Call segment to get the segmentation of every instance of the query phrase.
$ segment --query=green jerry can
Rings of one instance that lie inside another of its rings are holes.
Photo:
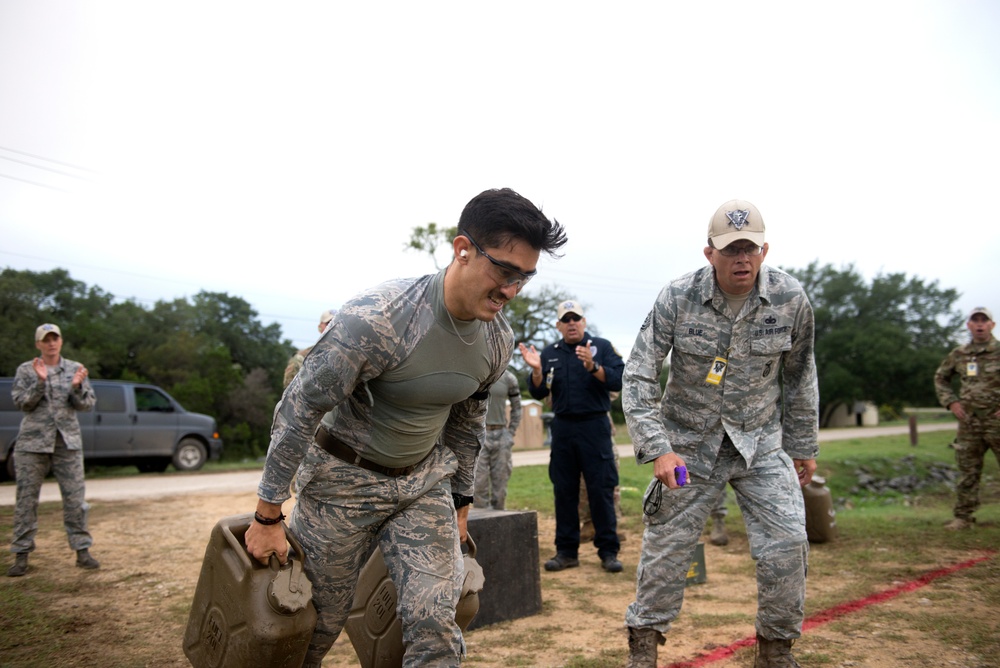
[[[822,543],[834,540],[837,536],[837,528],[835,511],[833,505],[831,492],[826,486],[824,478],[814,475],[809,484],[805,485],[802,489],[805,505],[805,514],[807,538],[811,543]]]
[[[303,570],[303,551],[299,543],[285,526],[285,532],[292,549],[286,566],[280,566],[276,557],[272,557],[270,566],[264,566],[246,552],[245,535],[253,519],[253,513],[222,518],[213,529],[205,555],[183,641],[184,652],[195,668],[299,668],[303,662],[316,622],[316,613],[311,600],[312,587]]]
[[[345,627],[362,668],[401,668],[405,649],[402,640],[402,625],[397,613],[397,591],[388,573],[381,550],[376,548],[360,573],[354,600]],[[479,594],[485,583],[484,571],[475,558],[476,546],[470,534],[464,546],[464,578],[460,598],[456,608],[456,621],[461,629],[465,631],[479,610]]]

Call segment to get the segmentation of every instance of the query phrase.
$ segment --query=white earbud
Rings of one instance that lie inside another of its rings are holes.
[[[468,251],[463,249],[459,252],[460,257],[465,258],[468,256]]]

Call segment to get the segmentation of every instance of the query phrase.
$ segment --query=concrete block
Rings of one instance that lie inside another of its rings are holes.
[[[504,621],[516,619],[540,613],[542,608],[537,519],[536,511],[503,511],[473,508],[468,517],[468,531],[477,545],[476,560],[483,569],[485,580],[484,589],[479,593],[480,608],[468,628],[473,629]]]

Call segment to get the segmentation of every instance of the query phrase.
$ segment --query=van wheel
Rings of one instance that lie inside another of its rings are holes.
[[[172,460],[174,467],[180,471],[192,471],[200,469],[207,460],[207,452],[205,446],[198,440],[190,437],[182,439],[178,445]]]

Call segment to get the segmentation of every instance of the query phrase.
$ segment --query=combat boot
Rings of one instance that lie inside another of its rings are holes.
[[[956,518],[944,525],[944,529],[957,531],[971,529],[974,527],[974,519]]]
[[[28,569],[28,553],[16,553],[15,558],[15,563],[8,569],[7,574],[8,577],[17,577],[25,575]]]
[[[85,569],[100,569],[100,563],[90,555],[88,549],[86,548],[77,551],[77,555],[76,566]]]
[[[758,634],[756,638],[757,642],[757,650],[754,668],[801,668],[794,658],[791,653],[792,640],[771,640],[764,638]]]
[[[729,541],[729,537],[725,526],[724,519],[720,517],[713,518],[713,525],[710,537],[711,544],[718,546],[723,546],[727,545]]]
[[[658,650],[657,645],[665,645],[665,637],[658,630],[651,628],[637,628],[629,627],[629,654],[626,668],[657,668],[657,656]]]

